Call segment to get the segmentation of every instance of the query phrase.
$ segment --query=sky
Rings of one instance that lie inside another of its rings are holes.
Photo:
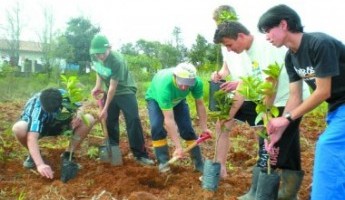
[[[23,27],[22,40],[38,40],[37,33],[42,30],[43,20],[43,9],[46,8],[51,11],[54,17],[54,26],[56,30],[64,30],[66,24],[70,18],[82,16],[90,20],[92,24],[100,26],[101,32],[107,36],[114,47],[117,48],[126,43],[131,42],[133,43],[140,39],[152,41],[168,42],[172,40],[172,33],[175,26],[181,28],[181,37],[185,45],[189,48],[195,41],[197,34],[204,36],[211,43],[216,26],[212,18],[213,10],[220,5],[230,5],[234,7],[242,23],[253,33],[257,33],[256,25],[260,16],[268,9],[273,6],[279,4],[285,4],[295,9],[300,16],[306,32],[311,32],[318,31],[327,33],[337,38],[345,43],[345,26],[342,20],[345,19],[344,7],[341,0],[228,0],[20,0],[21,15]],[[6,10],[11,10],[16,0],[0,0],[0,39],[3,34],[4,28],[6,24]]]

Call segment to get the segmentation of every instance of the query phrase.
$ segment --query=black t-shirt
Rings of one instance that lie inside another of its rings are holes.
[[[329,104],[329,111],[333,110],[345,102],[345,46],[341,42],[326,34],[322,33],[304,33],[302,37],[301,45],[296,53],[294,53],[289,50],[285,59],[286,68],[289,75],[290,82],[294,82],[303,79],[312,89],[316,89],[315,78],[318,77],[326,77],[331,76],[332,78],[331,97],[326,100]]]

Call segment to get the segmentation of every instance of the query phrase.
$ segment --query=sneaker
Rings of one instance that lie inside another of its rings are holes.
[[[36,166],[34,162],[34,161],[30,155],[28,156],[27,157],[24,161],[23,164],[24,168],[29,169],[34,169]]]
[[[136,157],[135,160],[140,164],[148,166],[151,166],[155,164],[154,161],[148,158],[144,157]]]
[[[167,163],[162,163],[161,165],[160,163],[158,167],[159,171],[159,172],[164,173],[166,173],[170,171],[170,167],[171,166],[167,165]]]

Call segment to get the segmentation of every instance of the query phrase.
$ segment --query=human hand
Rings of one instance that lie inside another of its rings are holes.
[[[225,131],[230,132],[235,123],[235,120],[232,118],[228,120],[217,120],[216,125],[216,132],[217,134],[221,133]]]
[[[80,118],[81,117],[74,117],[71,123],[72,129],[74,129],[80,126],[80,125],[82,121]]]
[[[182,158],[184,156],[183,149],[181,148],[176,148],[173,154],[173,158],[174,157]]]
[[[282,117],[277,117],[279,118],[274,118],[270,120],[267,126],[267,132],[269,136],[269,140],[267,141],[265,141],[265,146],[266,150],[270,153],[273,153],[273,148],[275,144],[279,141],[283,134],[283,133],[289,124],[289,122],[286,118]]]
[[[99,115],[99,120],[106,120],[108,115],[107,111],[108,110],[103,108],[100,112]]]
[[[211,76],[211,80],[214,82],[219,82],[222,78],[222,76],[217,72],[219,71],[216,71],[212,73]]]
[[[50,179],[53,179],[54,175],[53,177],[54,172],[52,170],[50,166],[43,163],[43,164],[38,165],[37,167],[37,171],[43,176]]]
[[[100,89],[101,88],[96,87],[94,88],[91,90],[91,95],[96,99],[98,99],[103,98],[99,96],[105,92]]]
[[[228,92],[230,92],[236,90],[237,87],[239,83],[238,81],[229,81],[227,82],[226,82],[220,85],[220,88],[225,91]]]

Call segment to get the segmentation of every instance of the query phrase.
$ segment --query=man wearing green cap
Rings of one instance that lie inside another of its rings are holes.
[[[136,161],[144,165],[153,165],[154,163],[148,156],[143,135],[143,131],[138,111],[138,105],[136,95],[137,88],[134,80],[128,69],[127,64],[123,57],[120,53],[112,51],[108,39],[102,35],[95,35],[91,42],[90,53],[93,64],[92,68],[96,71],[97,75],[96,83],[91,92],[93,96],[97,99],[97,96],[103,91],[102,86],[102,82],[105,86],[107,91],[104,99],[105,101],[103,108],[99,114],[99,119],[106,119],[106,127],[108,131],[110,145],[119,145],[119,120],[120,110],[123,113],[125,120],[129,144]]]
[[[159,164],[159,171],[163,173],[170,171],[169,165],[166,165],[169,159],[169,151],[167,137],[168,135],[175,146],[174,156],[181,157],[184,155],[180,141],[179,134],[185,141],[187,146],[193,143],[197,138],[191,122],[188,105],[186,101],[187,95],[191,93],[195,101],[200,125],[203,132],[210,132],[207,126],[207,118],[206,111],[203,100],[203,84],[201,79],[196,76],[196,69],[192,64],[186,63],[182,63],[173,68],[163,69],[155,75],[147,91],[145,99],[147,100],[149,116],[151,127],[152,142],[155,154]],[[203,159],[201,153],[200,147],[198,145],[189,151],[196,170],[202,173],[203,171]]]

